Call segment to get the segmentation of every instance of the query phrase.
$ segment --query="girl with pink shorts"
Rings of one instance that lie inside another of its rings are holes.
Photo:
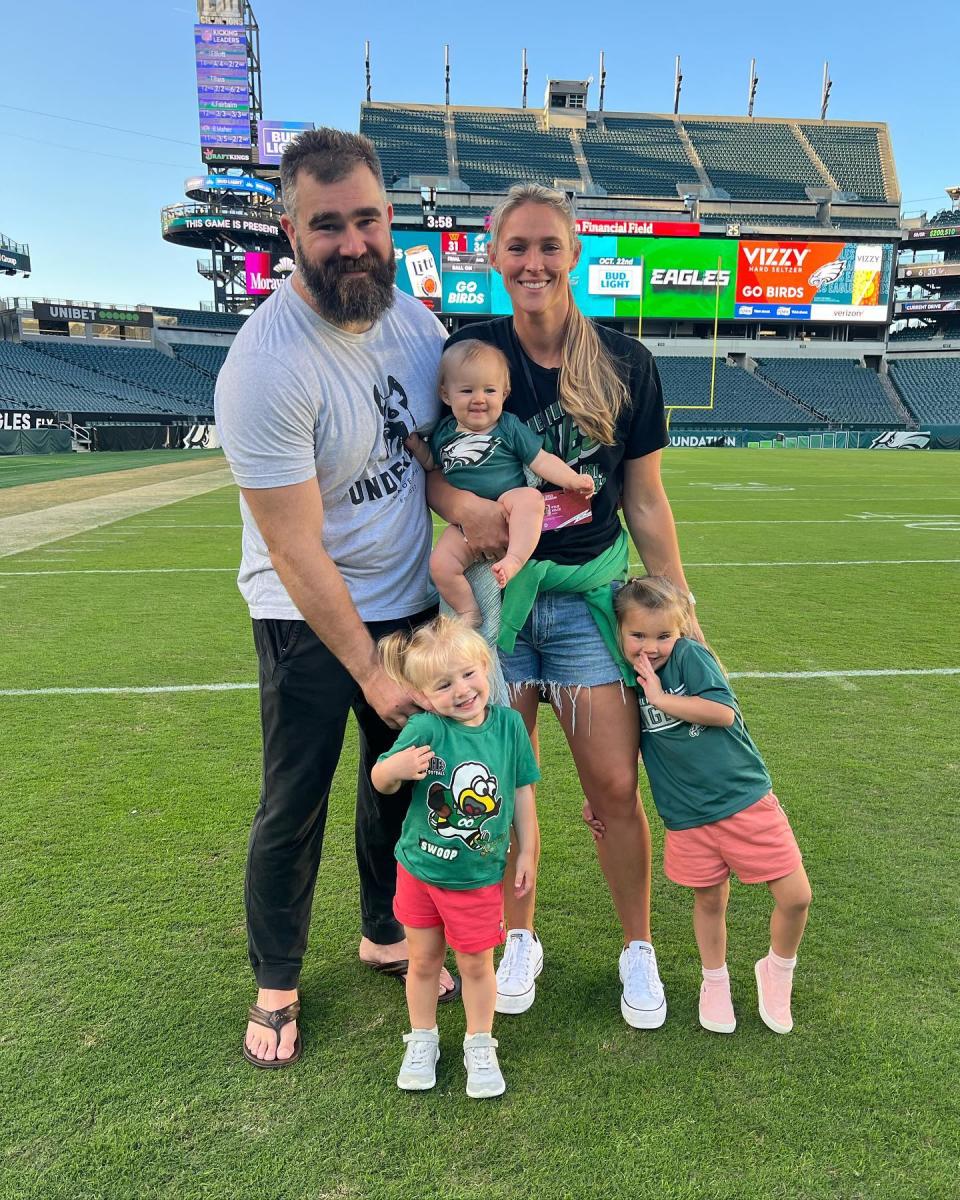
[[[731,870],[744,883],[766,882],[773,899],[769,953],[755,964],[760,1017],[772,1031],[786,1035],[792,1028],[791,993],[796,954],[806,922],[811,894],[796,840],[772,787],[766,767],[746,729],[738,705],[720,663],[706,645],[690,637],[692,619],[690,599],[664,576],[630,579],[614,596],[623,653],[637,673],[641,715],[641,750],[655,805],[666,826],[664,868],[669,879],[694,890],[694,931],[702,960],[703,980],[699,1004],[700,1024],[715,1033],[732,1033],[736,1026],[726,962],[726,910]],[[595,834],[603,830],[591,821]]]
[[[404,1037],[406,1049],[396,1084],[403,1090],[418,1091],[435,1087],[439,1040],[436,1018],[439,979],[447,944],[454,950],[463,985],[466,1032],[463,1045],[467,1095],[473,1098],[498,1097],[506,1087],[498,1062],[492,1028],[497,989],[492,949],[504,941],[503,879],[512,832],[518,849],[512,883],[518,899],[532,889],[536,872],[537,825],[532,785],[541,777],[521,715],[507,707],[489,704],[491,652],[484,638],[463,619],[442,616],[410,633],[394,633],[379,643],[384,669],[394,681],[420,697],[431,710],[411,716],[390,752],[380,756],[370,775],[375,788],[385,795],[395,794],[404,780],[414,780],[413,794],[396,848],[397,874],[394,914],[403,925],[409,949],[406,989],[411,1029]]]

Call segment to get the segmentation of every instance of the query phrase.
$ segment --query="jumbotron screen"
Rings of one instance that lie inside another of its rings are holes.
[[[892,244],[589,235],[582,237],[583,252],[570,282],[580,309],[590,317],[711,320],[778,320],[868,323],[888,320],[894,255]],[[477,231],[394,231],[398,286],[441,314],[507,315],[513,310],[500,276],[490,268],[487,255],[489,234]]]

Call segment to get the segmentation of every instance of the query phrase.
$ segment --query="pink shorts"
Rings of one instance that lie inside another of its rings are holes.
[[[503,943],[505,939],[502,882],[479,888],[464,890],[445,889],[422,881],[411,874],[398,861],[396,890],[393,907],[396,918],[405,926],[417,929],[443,927],[447,943],[453,950],[468,954],[480,953]]]
[[[710,887],[724,882],[733,871],[743,884],[772,881],[790,874],[802,865],[802,857],[790,824],[774,793],[769,792],[754,804],[731,816],[709,824],[684,830],[666,830],[664,848],[664,872],[670,880],[687,887]]]

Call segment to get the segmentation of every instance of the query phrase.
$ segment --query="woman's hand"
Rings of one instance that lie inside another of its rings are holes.
[[[664,693],[661,683],[646,654],[640,652],[632,664],[637,674],[637,679],[648,702],[657,707],[658,701],[663,699]]]

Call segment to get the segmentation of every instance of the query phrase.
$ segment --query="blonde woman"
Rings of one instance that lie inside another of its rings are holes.
[[[586,519],[544,532],[533,558],[543,566],[531,608],[522,625],[501,635],[501,660],[514,704],[534,737],[540,693],[545,690],[569,744],[585,796],[585,810],[607,829],[596,850],[623,930],[623,949],[619,959],[622,1016],[635,1028],[657,1028],[665,1021],[666,1003],[650,936],[650,830],[636,790],[639,730],[636,699],[624,690],[636,680],[618,653],[611,595],[626,577],[629,553],[618,509],[649,573],[668,576],[688,595],[672,513],[659,476],[661,452],[667,442],[661,386],[652,356],[639,342],[586,320],[573,301],[569,278],[582,252],[571,208],[564,194],[528,183],[513,187],[492,216],[490,256],[511,300],[514,316],[470,325],[447,341],[448,347],[464,337],[488,341],[507,355],[513,387],[506,408],[544,438],[544,448],[594,479],[596,489]],[[497,974],[497,1012],[520,1013],[531,1007],[544,951],[534,931],[535,892],[517,898],[507,889],[506,914],[509,936]],[[476,555],[500,555],[506,542],[504,522],[497,505],[450,487],[435,471],[428,484],[429,503],[449,522],[458,525]],[[583,572],[590,571],[591,590],[585,595]]]

